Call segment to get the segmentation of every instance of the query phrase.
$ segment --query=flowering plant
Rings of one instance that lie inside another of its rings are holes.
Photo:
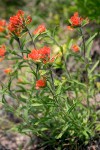
[[[31,23],[32,19],[29,15],[27,18],[22,10],[19,10],[16,15],[11,17],[7,26],[9,37],[11,45],[9,47],[2,45],[0,48],[0,56],[6,60],[12,60],[14,65],[7,67],[4,71],[7,77],[6,84],[0,80],[2,97],[2,101],[7,111],[13,112],[21,121],[16,127],[16,130],[27,135],[32,139],[34,134],[35,135],[42,138],[43,142],[41,146],[44,147],[53,149],[58,148],[63,149],[67,147],[71,147],[78,146],[81,142],[87,143],[94,136],[98,129],[96,105],[91,104],[91,98],[95,99],[95,97],[98,91],[94,84],[96,80],[100,75],[99,72],[95,74],[95,70],[99,63],[99,59],[95,63],[92,61],[90,53],[94,37],[98,34],[92,35],[86,42],[83,32],[83,27],[88,23],[88,19],[84,19],[78,16],[78,12],[74,14],[69,21],[70,26],[67,26],[67,29],[75,30],[80,34],[81,44],[79,45],[72,43],[72,40],[66,44],[66,48],[64,49],[63,45],[59,44],[59,43],[48,29],[45,28],[47,27],[43,24],[39,26],[34,30],[32,35],[27,26]],[[73,57],[75,62],[81,66],[74,71],[74,72],[69,69],[67,65],[69,57]],[[52,42],[51,49],[48,43],[38,45],[36,41],[40,39],[45,39],[45,37]],[[54,53],[52,45],[56,44],[59,50],[55,55]],[[14,104],[9,105],[6,98],[8,95],[14,102]],[[56,73],[57,68],[61,71],[60,75]]]

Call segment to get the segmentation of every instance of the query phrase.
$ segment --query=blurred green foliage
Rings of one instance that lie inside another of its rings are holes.
[[[15,13],[18,9],[22,9],[22,7],[24,7],[26,3],[24,0],[0,0],[0,18],[9,19],[10,16],[14,14],[15,14]]]
[[[75,0],[75,5],[76,3],[75,7],[76,5],[77,10],[79,10],[79,12],[83,15],[88,17],[93,20],[94,20],[98,23],[100,23],[100,0]]]
[[[72,0],[74,1],[68,0],[32,0],[19,0],[21,1],[13,0],[1,0],[0,3],[0,12],[1,16],[0,18],[2,17],[6,19],[8,19],[11,15],[15,14],[15,13],[18,9],[22,9],[29,12],[33,17],[33,21],[34,20],[36,24],[39,23],[43,22],[42,21],[46,22],[45,21],[49,24],[54,24],[65,23],[68,18],[76,11],[78,11],[80,14],[81,15],[85,17],[89,17],[91,20],[95,20],[97,24],[98,22],[99,24],[100,17],[99,13],[100,7],[100,0]]]

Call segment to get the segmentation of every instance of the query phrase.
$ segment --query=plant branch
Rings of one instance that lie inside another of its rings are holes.
[[[30,37],[34,47],[36,50],[36,46],[34,42],[31,34],[28,28],[26,26],[26,29]]]
[[[80,32],[82,37],[83,44],[84,56],[84,60],[86,55],[86,51],[85,40],[84,36],[81,26],[80,28]]]

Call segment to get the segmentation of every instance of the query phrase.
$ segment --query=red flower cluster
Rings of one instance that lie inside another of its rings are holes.
[[[79,16],[78,12],[75,12],[73,16],[72,16],[69,21],[71,25],[72,26],[67,26],[68,31],[69,30],[73,30],[74,27],[79,27],[83,25],[84,24],[84,25],[88,24],[89,21],[88,18],[84,19],[83,18]],[[85,23],[83,23],[83,22],[84,22]]]
[[[30,58],[34,60],[35,61],[41,61],[42,59],[42,61],[49,58],[50,54],[50,48],[45,46],[44,47],[38,50],[35,49],[34,48],[28,56]]]
[[[70,19],[71,24],[73,27],[76,26],[80,26],[82,24],[83,18],[81,16],[80,18],[78,12],[74,13],[74,14]]]
[[[28,53],[28,57],[35,61],[38,61],[40,59],[40,55],[39,50],[33,49],[29,55]]]
[[[36,84],[35,88],[38,89],[42,88],[46,86],[46,80],[45,79],[41,79],[36,81]]]
[[[2,45],[0,48],[0,57],[3,57],[5,55],[6,51],[5,45]]]
[[[46,28],[44,24],[42,24],[38,26],[33,33],[34,34],[39,34],[46,31]]]
[[[20,36],[20,35],[23,30],[24,29],[26,28],[24,27],[32,21],[32,19],[29,15],[26,19],[24,16],[24,12],[21,10],[19,10],[16,15],[15,15],[11,17],[10,18],[8,26],[8,30],[11,31],[9,32],[15,35]]]
[[[0,20],[0,32],[6,31],[5,30],[6,24],[6,21],[4,20]]]
[[[38,50],[34,49],[32,50],[30,54],[28,54],[28,58],[30,58],[36,62],[41,62],[41,60],[44,64],[48,63],[50,63],[54,62],[54,60],[59,56],[57,55],[56,55],[50,58],[50,48],[45,46],[44,47]]]
[[[72,45],[71,49],[75,52],[79,52],[79,48],[80,49],[78,45],[77,44],[73,44],[75,45]]]
[[[50,56],[50,48],[45,46],[39,50],[40,55],[42,59],[43,59]]]

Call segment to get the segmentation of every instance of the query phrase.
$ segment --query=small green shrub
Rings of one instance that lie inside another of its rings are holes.
[[[34,32],[34,34],[31,34],[28,28],[28,24],[32,21],[30,16],[25,16],[24,12],[20,10],[15,16],[11,17],[8,25],[8,29],[3,34],[9,33],[10,37],[8,37],[9,46],[5,48],[4,44],[0,49],[0,57],[9,63],[9,60],[13,62],[11,66],[3,71],[7,74],[6,82],[0,81],[2,98],[2,102],[7,111],[14,113],[14,115],[21,119],[21,122],[13,129],[25,134],[31,137],[35,135],[39,137],[43,140],[41,147],[51,147],[51,149],[63,149],[69,147],[77,147],[83,143],[87,144],[91,138],[95,136],[96,132],[99,128],[98,124],[98,120],[96,108],[96,103],[93,105],[91,99],[95,99],[95,97],[99,90],[95,87],[96,80],[100,75],[96,70],[95,74],[95,70],[100,63],[100,61],[93,62],[90,55],[91,49],[93,43],[93,39],[96,37],[97,33],[93,35],[86,41],[83,31],[84,27],[88,22],[88,19],[82,19],[76,12],[74,15],[69,21],[70,26],[66,27],[72,31],[69,32],[77,31],[79,35],[80,45],[74,44],[72,39],[68,42],[65,43],[65,46],[61,45],[59,41],[55,39],[56,36],[48,29],[46,29],[45,25],[40,25]],[[74,71],[69,70],[67,63],[70,58],[74,58],[73,59],[76,64],[76,67],[79,63],[81,67],[77,67]],[[8,95],[12,99],[14,103],[9,104],[7,100]],[[53,45],[55,45],[59,48],[57,52],[53,51]],[[63,72],[59,75],[54,72],[58,69]],[[50,47],[47,46],[52,46],[52,50]],[[32,51],[30,50],[32,46]]]

